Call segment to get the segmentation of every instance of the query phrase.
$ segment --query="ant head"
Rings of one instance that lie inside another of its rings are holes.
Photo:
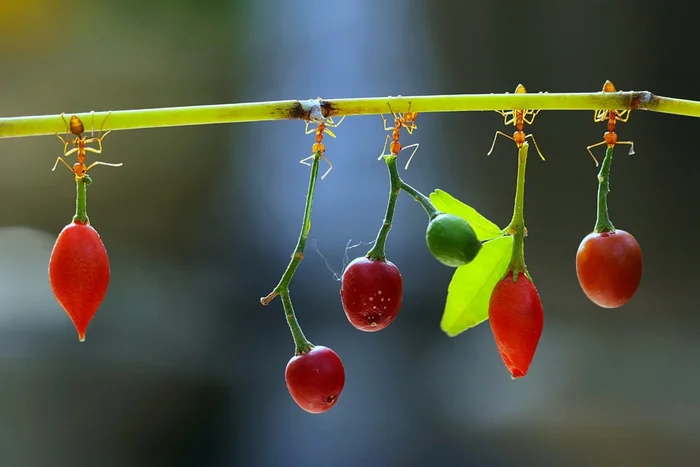
[[[525,87],[521,84],[518,84],[515,90],[515,93],[518,94],[523,94],[527,92]]]
[[[73,167],[73,171],[78,177],[85,175],[87,171],[85,165],[81,163],[75,163]]]
[[[606,80],[606,81],[603,86],[602,91],[605,92],[616,92],[616,89],[614,85],[610,80]]]
[[[405,112],[403,116],[404,120],[407,122],[413,122],[416,120],[418,113],[419,112]]]
[[[82,135],[84,132],[84,126],[81,120],[75,115],[74,115],[70,118],[70,122],[69,124],[70,130],[73,135],[78,136]]]

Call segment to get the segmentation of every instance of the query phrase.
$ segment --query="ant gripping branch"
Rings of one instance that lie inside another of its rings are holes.
[[[533,110],[515,109],[507,111],[496,110],[500,115],[504,117],[504,124],[508,125],[512,124],[516,127],[516,131],[514,132],[512,137],[500,131],[496,132],[491,148],[487,154],[490,155],[494,149],[497,138],[500,135],[505,137],[515,142],[516,146],[520,149],[527,138],[531,139],[542,160],[546,160],[541,153],[533,134],[525,134],[524,129],[524,124],[532,125],[540,110]],[[527,92],[525,88],[522,84],[518,84],[515,90],[515,94],[524,94]]]
[[[382,113],[380,115],[384,123],[384,131],[392,131],[392,135],[386,135],[385,144],[381,154],[378,158],[379,161],[383,156],[391,155],[397,156],[400,151],[407,149],[414,148],[406,164],[405,168],[406,170],[419,147],[419,143],[413,144],[403,147],[399,140],[401,129],[404,127],[410,136],[417,127],[415,123],[418,113],[410,111],[411,104],[409,103],[409,110],[403,114],[394,112],[391,108],[390,104],[387,104],[394,119],[394,126],[387,126],[387,120]],[[391,141],[389,145],[389,154],[385,153],[388,142]]]
[[[305,134],[315,133],[315,142],[312,147],[312,154],[299,162],[305,165],[311,166],[310,159],[311,161],[319,150],[322,154],[322,158],[328,163],[329,168],[321,177],[322,181],[328,175],[333,168],[333,166],[329,159],[325,155],[325,146],[322,142],[325,133],[331,137],[336,138],[336,135],[328,128],[336,128],[341,124],[345,117],[343,115],[340,120],[336,123],[333,121],[332,117],[328,118],[323,121],[319,122],[317,128],[309,130],[310,121],[306,121]]]
[[[586,148],[598,167],[599,164],[591,149],[598,146],[605,145],[610,148],[614,148],[615,144],[621,144],[630,145],[629,155],[634,154],[634,143],[631,141],[617,141],[618,136],[615,131],[617,122],[627,122],[630,115],[630,110],[620,110],[605,109],[595,111],[594,116],[594,123],[608,121],[607,132],[605,132],[603,141],[593,144]],[[610,80],[606,80],[602,88],[602,92],[616,92],[616,88]]]
[[[62,162],[68,170],[75,174],[76,179],[82,178],[90,169],[97,165],[101,165],[115,167],[119,167],[123,165],[122,163],[115,164],[98,161],[94,162],[88,166],[85,165],[86,153],[89,152],[96,154],[102,154],[102,141],[112,130],[102,133],[102,129],[106,120],[110,114],[105,117],[100,130],[101,135],[95,138],[93,129],[93,134],[90,138],[83,137],[84,131],[84,126],[82,121],[74,114],[70,119],[70,123],[66,122],[65,114],[62,113],[61,116],[66,126],[66,138],[56,135],[64,143],[64,148],[63,155],[58,157],[52,169],[54,172],[59,162]],[[71,167],[63,157],[68,157],[77,152],[77,162]],[[97,142],[99,149],[86,145]],[[72,149],[68,150],[68,145],[74,145]],[[93,127],[94,129],[94,113],[93,115]],[[75,136],[70,139],[70,135]]]

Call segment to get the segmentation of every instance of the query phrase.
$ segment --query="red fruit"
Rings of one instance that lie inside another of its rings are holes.
[[[577,274],[581,287],[588,298],[597,305],[604,308],[616,308],[622,306],[634,295],[641,281],[643,266],[642,256],[640,246],[632,235],[625,231],[618,229],[613,231],[600,233],[591,233],[583,239],[578,249],[576,257],[576,266]]]
[[[324,412],[333,407],[343,389],[345,381],[345,372],[342,362],[337,354],[329,348],[322,346],[315,346],[309,352],[295,356],[288,362],[285,373],[285,379],[289,393],[300,408],[310,413],[316,414]]]
[[[355,328],[368,332],[378,331],[385,328],[392,322],[399,312],[402,302],[402,277],[397,267],[391,261],[377,260],[372,260],[366,257],[359,257],[348,264],[342,276],[340,293],[343,306],[347,318]]]
[[[520,272],[517,276],[517,281],[513,282],[513,274],[511,270],[495,287],[490,298],[489,309],[489,320],[499,352],[506,366],[514,379],[525,376],[534,357],[543,328],[543,308],[536,287],[524,273]]]
[[[49,281],[56,299],[72,320],[78,333],[81,342],[85,340],[85,334],[90,321],[98,309],[106,294],[110,278],[110,269],[108,255],[97,231],[89,225],[76,221],[64,227],[57,239],[51,254],[49,265]]]

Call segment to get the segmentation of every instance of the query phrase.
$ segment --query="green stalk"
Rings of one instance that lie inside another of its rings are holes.
[[[87,187],[91,182],[90,176],[86,174],[80,177],[76,177],[76,213],[73,219],[73,223],[89,224],[89,219],[87,213]]]
[[[384,157],[390,176],[390,188],[389,199],[383,223],[378,233],[373,247],[368,252],[366,256],[372,260],[386,261],[386,257],[385,246],[388,235],[391,229],[395,208],[398,196],[401,190],[401,180],[398,173],[397,164],[397,155],[388,155]]]
[[[289,290],[285,289],[279,293],[282,301],[285,314],[295,345],[295,355],[301,355],[310,351],[314,346],[305,336],[298,322],[293,308]]]
[[[599,183],[598,187],[597,204],[597,217],[594,232],[598,233],[614,231],[615,229],[609,217],[607,202],[607,198],[610,188],[609,179],[613,153],[613,148],[609,147],[606,150],[606,154],[601,166],[598,178]]]
[[[524,198],[526,165],[529,146],[526,141],[518,152],[518,165],[516,186],[516,190],[513,215],[510,223],[502,232],[513,236],[513,247],[511,261],[507,271],[513,271],[513,280],[516,281],[519,272],[524,272],[529,278],[529,274],[525,263],[524,252],[524,238],[527,232],[524,219]]]
[[[416,201],[420,203],[428,215],[430,220],[434,219],[434,218],[441,213],[433,206],[428,197],[427,197],[417,190],[403,181],[399,176],[396,168],[394,168],[395,173],[396,172],[395,176],[399,178],[400,188],[413,197]]]
[[[306,352],[313,346],[304,336],[296,319],[289,294],[289,285],[304,255],[304,251],[311,225],[311,218],[312,208],[319,168],[319,163],[323,154],[319,151],[313,157],[309,182],[301,230],[296,246],[290,261],[277,286],[266,296],[260,299],[261,304],[265,306],[269,304],[277,295],[281,295],[287,320],[294,339],[297,352]]]
[[[413,111],[421,113],[440,112],[484,111],[508,109],[557,110],[585,110],[589,111],[609,109],[630,110],[643,110],[695,117],[700,117],[700,102],[688,100],[657,96],[647,91],[634,91],[607,93],[601,91],[584,93],[539,93],[519,94],[511,93],[489,94],[443,95],[333,99],[288,100],[265,102],[194,106],[76,113],[83,121],[93,120],[103,122],[109,114],[109,121],[104,124],[103,130],[122,130],[294,119],[318,122],[327,117],[357,115],[376,115],[385,113],[390,109],[400,112]],[[0,138],[19,137],[59,134],[65,132],[65,125],[60,115],[52,115],[0,118]]]

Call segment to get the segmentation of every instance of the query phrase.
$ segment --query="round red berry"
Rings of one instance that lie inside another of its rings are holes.
[[[359,257],[350,262],[343,273],[340,292],[342,304],[346,315],[351,324],[357,329],[368,332],[378,331],[387,327],[396,317],[402,304],[403,287],[402,278],[398,268],[391,262],[383,260],[373,260],[366,257]]]
[[[286,385],[291,396],[300,408],[310,413],[316,414],[324,412],[333,407],[336,403],[345,383],[345,371],[342,362],[337,354],[329,348],[322,346],[315,346],[308,352],[295,356],[288,362],[285,373]]]
[[[514,283],[512,270],[496,285],[490,299],[489,308],[489,322],[500,354],[505,365],[514,379],[522,377],[526,375],[533,359],[543,330],[543,308],[536,287],[523,272],[519,273]]]
[[[629,301],[638,289],[642,277],[643,263],[641,249],[635,238],[624,230],[617,229],[613,231],[600,233],[591,233],[583,239],[578,249],[576,257],[576,267],[578,279],[582,289],[588,298],[594,303],[603,308],[617,308]]]
[[[76,221],[64,227],[58,236],[51,254],[49,264],[49,279],[52,290],[57,300],[72,320],[78,333],[80,341],[84,341],[87,327],[104,299],[108,288],[110,277],[110,268],[108,255],[99,235],[93,227],[87,224]]]

